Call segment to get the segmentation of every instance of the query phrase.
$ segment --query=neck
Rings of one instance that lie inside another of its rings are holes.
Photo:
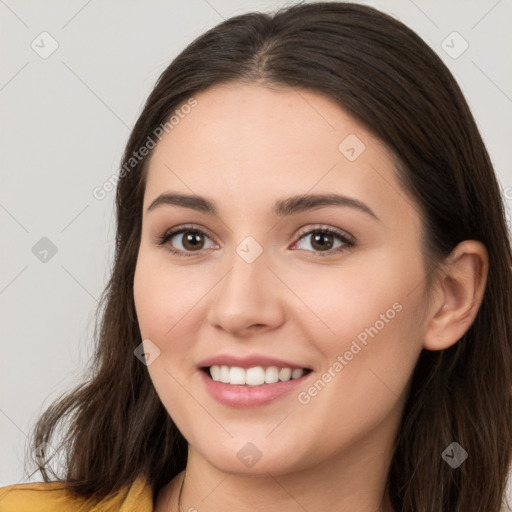
[[[293,473],[275,474],[268,472],[253,474],[237,474],[219,470],[207,462],[200,454],[189,448],[189,458],[186,469],[173,480],[167,490],[167,507],[161,509],[170,512],[219,512],[228,509],[251,512],[256,509],[263,509],[270,512],[284,512],[302,510],[327,510],[369,512],[393,512],[386,490],[386,483],[392,452],[391,443],[385,444],[363,455],[360,446],[353,446],[349,453],[345,453],[323,461],[320,465],[309,467]]]

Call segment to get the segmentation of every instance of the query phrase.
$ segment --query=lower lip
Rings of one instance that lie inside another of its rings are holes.
[[[297,389],[312,372],[310,372],[297,379],[269,384],[265,384],[257,386],[237,385],[231,385],[215,381],[207,375],[204,371],[200,370],[201,376],[210,395],[220,403],[227,406],[234,407],[251,407],[265,405]]]

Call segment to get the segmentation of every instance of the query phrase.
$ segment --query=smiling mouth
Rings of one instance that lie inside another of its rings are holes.
[[[244,368],[234,366],[218,365],[214,365],[209,367],[202,367],[201,370],[210,378],[214,381],[235,386],[260,386],[299,379],[313,370],[306,368],[301,369],[299,368],[292,369],[292,368],[272,366],[267,367],[259,366]]]

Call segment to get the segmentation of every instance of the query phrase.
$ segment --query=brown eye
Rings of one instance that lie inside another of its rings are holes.
[[[181,242],[185,250],[199,250],[203,248],[204,242],[203,237],[201,233],[196,231],[188,231],[181,233],[184,235]]]
[[[309,244],[312,250],[306,249],[309,252],[316,253],[321,256],[326,256],[335,254],[354,246],[354,241],[352,237],[345,232],[336,230],[332,228],[318,228],[309,231],[301,235],[298,244],[303,240],[307,240],[309,237]],[[305,247],[300,248],[304,250]]]
[[[184,227],[168,232],[159,238],[158,244],[167,248],[172,253],[184,256],[192,256],[206,248],[211,248],[212,244],[208,247],[205,247],[206,241],[211,239],[204,233],[200,230],[189,227]]]
[[[331,249],[334,244],[334,239],[333,241],[334,236],[328,233],[320,232],[315,233],[317,234],[312,235],[311,242],[312,247],[322,251]]]

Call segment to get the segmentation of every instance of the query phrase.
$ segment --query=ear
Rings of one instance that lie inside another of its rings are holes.
[[[486,248],[480,241],[466,240],[457,246],[442,265],[441,275],[436,285],[435,299],[428,317],[423,346],[425,349],[434,351],[446,349],[459,341],[473,323],[482,301],[486,285],[488,270],[488,254]]]

